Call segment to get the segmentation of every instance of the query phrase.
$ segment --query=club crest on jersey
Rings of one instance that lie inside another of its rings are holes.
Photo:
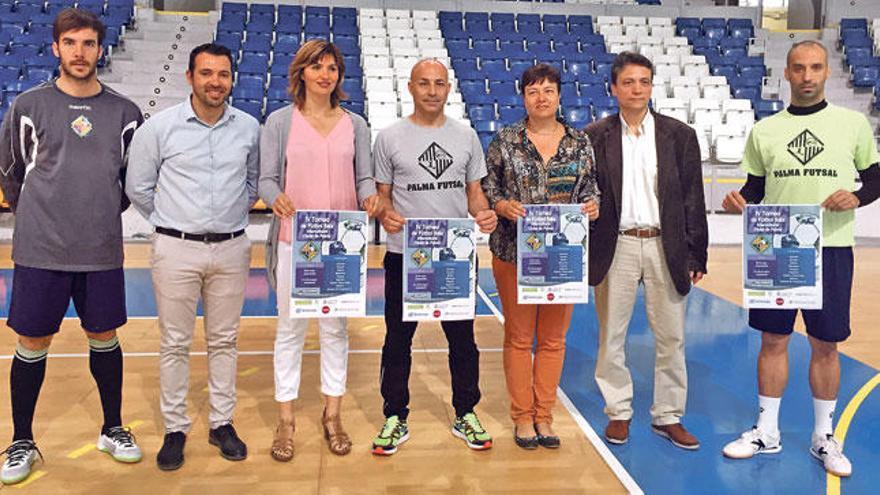
[[[788,152],[798,160],[804,166],[824,150],[824,145],[821,140],[808,130],[806,129],[788,143],[787,148]]]
[[[434,141],[418,158],[418,164],[436,179],[439,179],[443,174],[453,163],[453,157],[445,150]]]
[[[71,122],[71,128],[80,138],[84,138],[88,136],[91,132],[93,128],[92,124],[84,115],[80,115],[78,118]]]

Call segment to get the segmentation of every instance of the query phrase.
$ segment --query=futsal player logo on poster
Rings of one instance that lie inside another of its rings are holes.
[[[822,309],[822,211],[820,205],[747,205],[744,214],[743,258],[744,304],[747,309]]]
[[[518,304],[568,304],[588,302],[588,218],[582,213],[580,204],[562,205],[524,205],[527,214],[517,221],[517,282]]]
[[[476,248],[474,219],[408,219],[404,228],[403,321],[473,320],[475,312]]]
[[[366,315],[366,287],[367,217],[366,212],[350,211],[317,211],[301,210],[296,212],[292,226],[293,249],[292,254],[290,318],[329,317],[357,317]]]

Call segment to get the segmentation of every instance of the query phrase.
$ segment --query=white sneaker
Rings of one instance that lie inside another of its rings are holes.
[[[727,444],[723,449],[723,455],[730,458],[737,459],[745,459],[750,458],[757,454],[772,454],[779,453],[782,449],[779,435],[773,436],[764,432],[756,427],[743,433],[740,438]]]
[[[840,445],[837,439],[830,435],[823,436],[814,434],[812,438],[812,445],[810,449],[810,453],[819,460],[823,462],[825,470],[829,473],[841,477],[847,477],[851,475],[852,471],[852,467],[850,462],[843,453]]]
[[[142,452],[135,442],[134,437],[129,428],[119,426],[110,428],[107,434],[101,434],[97,442],[96,446],[98,450],[110,454],[116,461],[127,463],[135,463],[140,461],[142,457]]]
[[[0,481],[6,485],[16,484],[24,480],[30,475],[32,466],[35,462],[38,456],[42,457],[34,442],[26,439],[13,442],[5,451],[6,459],[2,466],[2,472],[0,472]]]

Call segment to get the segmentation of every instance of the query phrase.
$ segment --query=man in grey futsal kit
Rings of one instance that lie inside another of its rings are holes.
[[[95,15],[80,9],[67,9],[58,14],[53,27],[53,51],[60,59],[60,77],[23,93],[15,99],[5,117],[0,134],[0,185],[15,216],[12,258],[15,264],[8,324],[19,336],[11,366],[10,383],[14,431],[12,444],[7,450],[0,477],[5,485],[26,480],[38,455],[32,425],[36,404],[45,375],[47,355],[52,338],[58,330],[72,298],[89,344],[89,368],[98,386],[104,418],[96,447],[122,462],[138,462],[142,453],[121,420],[123,357],[115,331],[126,323],[121,212],[129,206],[123,188],[127,149],[133,133],[143,119],[137,105],[97,81],[97,68],[105,27]]]

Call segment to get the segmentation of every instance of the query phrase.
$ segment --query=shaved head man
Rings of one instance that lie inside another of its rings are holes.
[[[480,181],[487,173],[482,147],[475,131],[468,126],[447,118],[444,110],[450,87],[446,66],[434,59],[420,60],[413,68],[408,86],[413,98],[415,112],[378,133],[373,154],[375,179],[382,204],[381,223],[388,233],[387,252],[384,259],[385,275],[385,312],[386,334],[382,355],[380,381],[386,421],[373,442],[372,452],[377,455],[392,455],[409,436],[407,421],[409,397],[408,383],[411,366],[411,346],[417,323],[402,321],[403,244],[402,231],[407,218],[466,218],[470,213],[483,233],[492,233],[498,221],[483,193]],[[480,398],[479,381],[479,352],[474,340],[473,320],[442,321],[442,326],[449,344],[449,365],[452,378],[453,404],[456,415],[452,433],[465,441],[470,448],[480,450],[491,448],[492,441],[479,422],[474,409]]]

